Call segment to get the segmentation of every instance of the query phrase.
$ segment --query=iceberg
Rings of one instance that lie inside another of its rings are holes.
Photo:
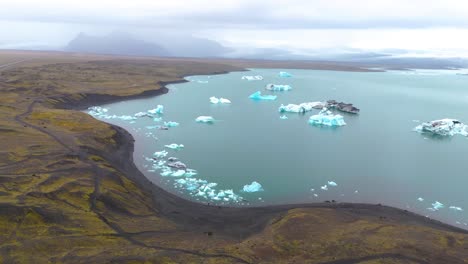
[[[436,211],[440,209],[444,208],[444,204],[441,203],[437,201],[436,200],[433,204],[432,202],[432,208],[430,208],[434,211]]]
[[[309,122],[310,124],[315,125],[337,126],[342,126],[347,124],[344,121],[343,116],[339,115],[335,115],[330,111],[326,108],[323,108],[318,115],[314,115],[310,117]]]
[[[254,93],[249,96],[250,99],[259,100],[276,100],[277,96],[271,95],[262,95],[260,91],[258,91]]]
[[[255,181],[252,182],[252,183],[248,185],[244,185],[243,190],[245,192],[250,192],[248,193],[263,191],[262,185],[259,183]]]
[[[425,200],[421,197],[420,196],[417,200],[421,202],[423,202]]]
[[[455,206],[451,206],[448,208],[456,211],[462,211],[464,210],[460,207]]]
[[[228,99],[224,98],[218,98],[213,96],[209,98],[211,103],[214,104],[220,104],[218,103],[225,104],[229,104],[232,102]]]
[[[284,115],[282,115],[281,114],[280,119],[284,120],[289,118],[288,117]]]
[[[446,118],[444,119],[436,120],[428,122],[423,123],[415,128],[414,127],[414,131],[421,133],[430,133],[435,135],[444,136],[452,136],[456,134],[459,134],[464,136],[468,136],[467,126],[459,121],[455,119],[450,119]]]
[[[211,116],[200,116],[198,117],[197,117],[195,121],[199,123],[212,123],[216,120]]]
[[[359,113],[360,109],[357,108],[353,106],[353,104],[341,102],[338,102],[334,100],[328,100],[326,106],[324,106],[330,109],[335,109],[339,111],[348,113],[357,114]]]
[[[90,114],[90,115],[98,118],[109,119],[120,119],[126,121],[136,120],[138,118],[134,116],[124,115],[119,116],[115,115],[111,115],[107,114],[109,110],[106,108],[100,107],[98,106],[88,107],[88,114]]]
[[[184,146],[183,144],[178,145],[180,144],[176,144],[172,143],[174,144],[165,145],[165,147],[171,149],[175,150],[179,150],[185,147]]]
[[[257,76],[242,76],[242,78],[241,79],[250,81],[263,80],[263,77],[259,75],[255,75]]]
[[[147,113],[149,112],[137,112],[139,113],[135,113],[134,116],[136,117],[140,117],[151,116]]]
[[[325,108],[325,103],[321,102],[304,102],[306,103],[297,104],[299,105],[295,104],[281,105],[278,110],[280,113],[287,112],[300,113],[304,113],[312,110],[313,109],[323,109],[324,106]]]
[[[270,84],[267,84],[265,88],[266,89],[272,91],[288,91],[292,89],[293,88],[289,85]]]
[[[197,170],[190,169],[186,169],[185,177],[190,177],[194,176],[198,174],[196,171]]]
[[[163,158],[167,156],[168,154],[168,152],[164,150],[162,151],[156,152],[152,155],[156,158]]]
[[[172,173],[171,176],[175,177],[179,177],[184,176],[185,172],[186,174],[185,170],[177,170],[177,171]]]
[[[321,185],[321,189],[327,191],[328,190],[328,186],[326,185],[322,186]]]
[[[328,181],[328,185],[331,186],[337,186],[337,183],[333,181]]]
[[[288,77],[292,77],[292,74],[291,74],[287,72],[282,71],[280,72],[279,73],[279,77],[288,78]]]
[[[169,127],[175,127],[179,126],[179,123],[171,121],[167,121],[169,122],[164,122],[164,126]]]
[[[147,112],[151,114],[163,114],[164,107],[162,106],[164,105],[156,105],[158,106],[154,109],[148,110]]]

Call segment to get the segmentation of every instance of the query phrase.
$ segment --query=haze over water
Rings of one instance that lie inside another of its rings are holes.
[[[412,132],[413,128],[422,122],[444,118],[455,118],[468,123],[468,76],[456,75],[454,71],[390,72],[371,72],[363,73],[303,70],[286,70],[293,74],[293,78],[278,78],[278,70],[254,69],[250,72],[241,72],[212,76],[191,76],[188,83],[170,85],[168,94],[160,96],[105,105],[110,114],[128,115],[154,108],[159,104],[164,105],[163,121],[178,121],[181,126],[163,130],[146,129],[146,126],[163,125],[150,118],[140,118],[134,123],[117,119],[105,120],[123,127],[132,133],[136,139],[134,156],[137,167],[151,180],[169,190],[187,198],[204,202],[214,202],[189,195],[187,191],[174,188],[175,177],[160,177],[157,172],[149,172],[151,165],[144,157],[152,157],[153,152],[162,150],[167,143],[185,144],[184,150],[170,152],[169,156],[174,156],[199,173],[194,177],[216,183],[220,189],[232,189],[252,205],[316,202],[325,201],[379,203],[409,210],[466,228],[468,221],[467,173],[468,139],[462,136],[439,138]],[[286,120],[279,119],[278,107],[282,104],[325,101],[331,99],[351,103],[362,110],[359,115],[343,114],[347,126],[334,128],[310,126],[307,122],[309,117],[320,110],[314,110],[305,114],[289,113]],[[278,94],[277,101],[253,101],[247,97],[259,89],[264,94]],[[294,88],[287,92],[269,92],[263,88],[267,83],[288,84]],[[241,192],[242,186],[258,181],[264,188],[264,192],[248,193]],[[229,105],[213,105],[208,101],[211,96],[228,98],[233,102]],[[212,116],[218,121],[211,125],[196,123],[195,118],[202,115]],[[264,81],[240,80],[243,75],[263,75]],[[446,206],[436,211],[428,210],[436,200]],[[328,191],[320,188],[329,181],[337,182],[337,186],[328,186]],[[449,206],[462,207],[464,211],[451,210]]]

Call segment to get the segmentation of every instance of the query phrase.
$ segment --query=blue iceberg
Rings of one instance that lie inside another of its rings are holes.
[[[250,192],[248,193],[263,191],[262,185],[259,183],[255,181],[253,181],[250,185],[246,185],[243,187],[243,191],[246,192]]]
[[[249,96],[250,99],[257,100],[276,100],[277,96],[271,95],[262,95],[260,91],[258,91],[254,93]]]
[[[331,186],[337,186],[337,183],[333,181],[328,181],[328,185]]]
[[[164,105],[156,105],[158,106],[154,109],[148,110],[147,112],[151,114],[163,114],[164,107],[162,106]]]
[[[326,109],[328,108],[323,108],[320,112],[319,114],[311,116],[309,120],[309,123],[313,125],[317,125],[336,126],[343,126],[347,124],[344,121],[343,116],[339,115],[335,115],[330,111]]]
[[[288,119],[288,117],[284,115],[280,116],[280,120],[281,119],[283,120]]]
[[[289,85],[272,84],[267,84],[265,88],[266,89],[272,91],[288,91],[292,89],[293,88]]]
[[[171,149],[175,150],[179,150],[185,147],[184,146],[183,144],[178,145],[180,144],[176,144],[172,143],[174,144],[165,145],[165,147]]]
[[[169,122],[164,122],[164,126],[169,127],[175,127],[179,126],[179,123],[171,121],[167,121]]]
[[[280,73],[279,71],[279,76],[285,78],[292,77],[292,74],[291,74],[287,72],[281,71]]]
[[[282,113],[283,112],[303,113],[310,111],[313,109],[323,109],[323,108],[326,104],[327,103],[319,102],[304,102],[306,103],[297,104],[293,104],[283,105],[283,104],[279,107],[278,111]]]

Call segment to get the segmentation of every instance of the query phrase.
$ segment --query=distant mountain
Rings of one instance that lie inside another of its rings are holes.
[[[64,50],[66,51],[90,53],[138,56],[171,56],[170,52],[158,44],[152,43],[137,39],[130,35],[123,33],[115,33],[105,36],[91,36],[81,33],[68,43]]]
[[[233,51],[233,49],[226,47],[215,41],[207,39],[190,36],[174,35],[162,34],[158,34],[158,38],[155,42],[162,46],[167,50],[173,55],[179,57],[223,57],[228,53]]]

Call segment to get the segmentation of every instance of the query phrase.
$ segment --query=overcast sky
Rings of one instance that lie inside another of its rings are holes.
[[[51,0],[1,0],[0,19],[0,48],[17,47],[32,45],[58,47],[63,46],[79,32],[99,35],[118,30],[132,33],[154,39],[159,31],[193,35],[214,39],[228,46],[243,48],[259,47],[264,48],[285,48],[296,51],[321,48],[331,49],[350,48],[375,50],[382,49],[406,49],[430,51],[435,54],[449,53],[458,54],[468,54],[468,0],[373,0],[189,0],[81,0],[77,1]]]

